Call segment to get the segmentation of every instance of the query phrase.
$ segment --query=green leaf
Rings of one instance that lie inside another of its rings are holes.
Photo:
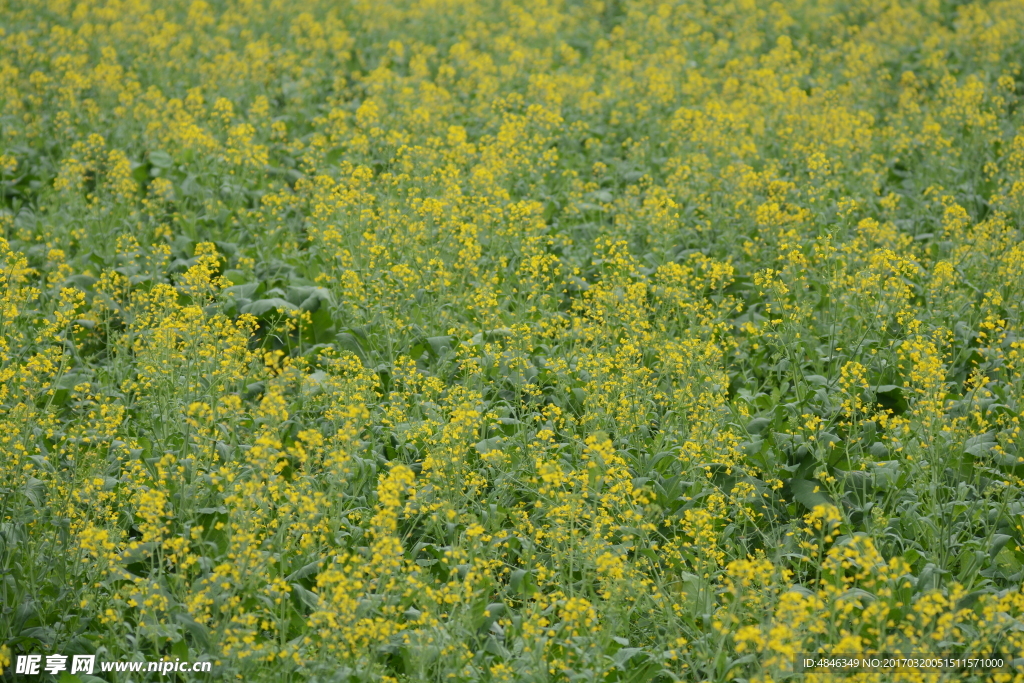
[[[761,434],[767,427],[771,425],[772,420],[765,418],[755,418],[748,423],[746,427],[747,431],[752,434]]]
[[[37,507],[41,507],[46,499],[47,487],[44,481],[28,475],[23,490],[24,495]]]
[[[475,444],[475,449],[482,455],[497,450],[501,450],[502,441],[502,437],[495,437],[483,440]]]
[[[644,652],[643,648],[631,647],[620,648],[611,658],[619,670],[625,670],[627,662],[633,658],[636,655]]]
[[[994,560],[1005,545],[1012,540],[1011,536],[1004,534],[994,534],[991,540],[988,553],[990,558]]]
[[[261,294],[265,289],[265,283],[260,282],[248,283],[231,286],[221,289],[221,295],[230,298],[241,298],[250,299]]]
[[[171,648],[171,653],[183,659],[189,659],[190,654],[188,645],[184,639],[176,641]]]
[[[820,490],[820,485],[818,481],[802,478],[792,478],[789,483],[794,499],[804,506],[804,507],[811,511],[815,506],[832,504],[831,500],[825,493]]]
[[[298,583],[291,583],[292,593],[294,599],[300,606],[304,606],[310,610],[315,610],[319,608],[319,597],[314,593],[310,591]]]
[[[355,334],[351,331],[339,333],[336,337],[338,348],[349,351],[357,356],[365,363],[367,360],[367,355],[360,337]]]
[[[263,317],[271,311],[293,311],[298,310],[298,307],[283,299],[275,297],[276,298],[262,299],[253,302],[243,307],[240,312],[244,314],[250,314],[258,317]]]
[[[983,434],[974,436],[967,439],[964,446],[964,452],[979,458],[989,453],[996,444],[996,435],[994,431],[990,431]]]
[[[158,168],[165,169],[170,169],[173,165],[173,158],[168,153],[160,150],[149,151],[149,160],[152,165]]]
[[[294,571],[285,578],[288,582],[298,581],[316,574],[321,564],[321,560],[315,560]]]
[[[429,337],[425,340],[428,345],[429,350],[434,358],[438,358],[455,347],[458,343],[455,337],[446,335],[442,336]]]
[[[513,591],[528,597],[538,591],[531,572],[525,569],[516,569],[511,572],[510,579],[510,586]]]

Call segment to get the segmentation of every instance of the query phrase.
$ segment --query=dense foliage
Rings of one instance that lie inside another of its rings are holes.
[[[1024,3],[1019,0],[721,0],[306,0],[0,0],[0,668],[20,653],[98,653],[109,659],[211,659],[216,681],[776,681],[792,677],[797,653],[999,653],[1024,658],[1024,458],[1020,430],[1024,376],[1024,117]],[[905,680],[962,680],[963,672]]]

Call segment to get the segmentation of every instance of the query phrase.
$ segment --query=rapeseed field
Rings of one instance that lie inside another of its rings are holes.
[[[1024,647],[1024,308],[1024,0],[0,0],[0,665],[3,681],[637,681],[1024,681]],[[879,656],[997,658],[1005,664],[815,672],[804,660]],[[209,662],[209,674],[75,671],[52,655],[126,661]]]

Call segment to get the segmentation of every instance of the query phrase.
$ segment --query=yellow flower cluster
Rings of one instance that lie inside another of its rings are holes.
[[[994,655],[1011,664],[997,669],[812,675],[814,680],[1024,681],[1024,444],[1024,70],[1024,0],[782,0],[402,0],[288,3],[281,0],[24,0],[0,4],[0,673],[21,653],[104,650],[113,659],[206,658],[235,680],[460,681],[783,681],[798,675],[797,656]]]

